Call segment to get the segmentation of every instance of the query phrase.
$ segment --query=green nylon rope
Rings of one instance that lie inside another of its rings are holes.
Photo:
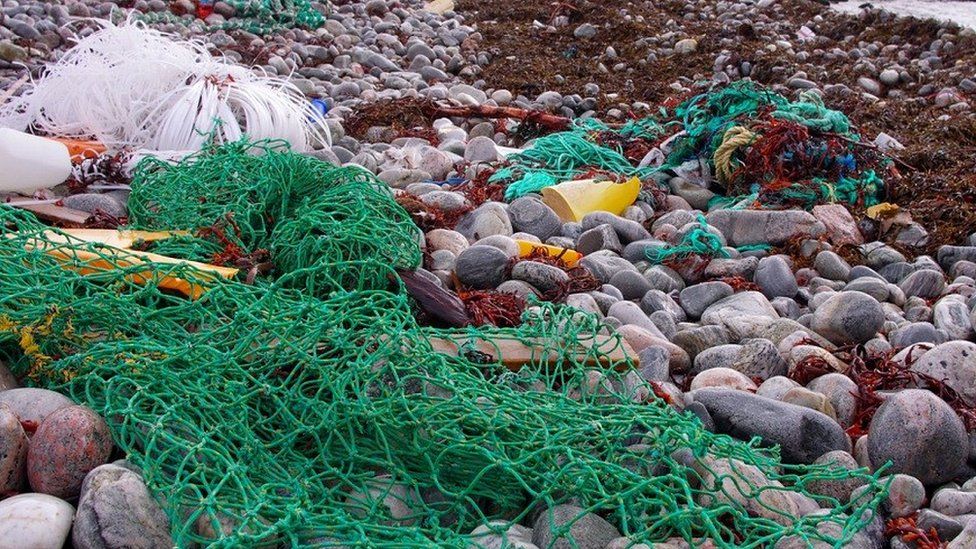
[[[648,168],[635,168],[619,148],[598,144],[594,140],[601,132],[619,136],[623,139],[652,139],[662,134],[663,128],[652,118],[628,121],[620,129],[614,129],[597,120],[591,118],[576,120],[572,130],[552,134],[536,139],[530,148],[508,157],[510,165],[497,170],[488,182],[510,181],[504,195],[508,201],[562,182],[575,179],[588,170],[596,170],[620,176],[647,177],[653,170]]]
[[[711,232],[704,216],[700,214],[696,217],[699,225],[686,233],[678,244],[657,248],[648,247],[645,251],[645,257],[652,264],[660,264],[673,259],[682,259],[694,255],[716,258],[730,258],[730,253],[724,249],[721,238],[713,232]],[[735,249],[741,252],[770,250],[771,246],[764,244],[754,244],[739,247]]]
[[[756,129],[761,114],[802,125],[816,136],[839,135],[855,143],[860,138],[851,131],[850,119],[842,112],[827,108],[819,94],[803,91],[795,102],[749,81],[739,81],[695,96],[681,103],[671,112],[664,110],[658,115],[629,121],[615,128],[593,118],[576,120],[570,130],[552,134],[535,140],[529,148],[508,158],[509,164],[497,170],[488,181],[507,183],[505,198],[511,200],[568,180],[577,179],[591,171],[606,172],[611,176],[647,178],[655,173],[675,169],[688,162],[703,159],[707,165],[713,165],[715,151],[722,143],[727,130],[733,126]],[[842,172],[839,177],[834,169],[823,168],[811,178],[813,185],[797,183],[781,191],[756,194],[764,206],[777,207],[781,202],[800,203],[807,208],[822,202],[845,202],[852,205],[862,198],[865,204],[878,203],[884,182],[873,171],[866,169],[859,174]],[[672,143],[670,151],[662,166],[639,168],[623,155],[622,143],[639,139],[652,143],[663,136],[666,130],[678,127],[682,131]],[[825,141],[811,141],[810,146],[822,156],[827,152]],[[763,180],[746,182],[745,188],[762,186],[775,176],[768,173]],[[608,144],[596,143],[597,138],[603,138]],[[740,197],[732,197],[729,202],[739,202]],[[822,166],[831,166],[828,157]]]

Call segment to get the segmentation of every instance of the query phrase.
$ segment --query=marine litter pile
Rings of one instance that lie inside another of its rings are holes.
[[[927,228],[896,200],[913,167],[900,157],[896,140],[866,133],[857,115],[811,89],[789,91],[747,78],[696,83],[628,116],[581,114],[548,96],[532,101],[484,83],[443,85],[478,73],[453,56],[480,56],[460,15],[411,2],[217,2],[182,2],[168,10],[136,6],[125,23],[84,22],[80,41],[0,105],[0,155],[9,159],[0,214],[0,539],[38,547],[244,547],[797,548],[973,548],[976,533],[976,234],[925,256]],[[309,70],[337,71],[322,95]],[[70,88],[98,90],[86,97],[60,94]],[[570,2],[549,21],[575,16]],[[266,66],[237,65],[247,53]],[[218,41],[236,56],[213,56]]]
[[[265,543],[340,545],[368,541],[421,545],[467,543],[474,528],[496,520],[493,530],[546,513],[602,513],[621,534],[645,541],[707,537],[727,546],[762,546],[789,535],[802,539],[849,539],[868,522],[883,493],[878,481],[865,472],[782,464],[775,453],[706,432],[694,416],[680,414],[655,397],[639,376],[583,367],[622,343],[611,339],[578,355],[602,328],[594,316],[547,304],[527,311],[518,330],[429,330],[417,325],[395,270],[415,268],[421,259],[414,227],[379,181],[356,168],[336,168],[306,156],[243,143],[226,145],[171,166],[145,160],[133,178],[132,228],[149,230],[196,226],[209,236],[159,244],[172,256],[179,247],[190,260],[238,249],[234,265],[258,250],[267,250],[274,274],[253,284],[217,280],[186,266],[126,265],[126,259],[44,226],[24,214],[4,213],[3,331],[20,346],[9,357],[12,371],[88,405],[105,417],[120,448],[142,470],[149,489],[163,498],[176,543],[213,542],[219,523],[232,525],[218,543],[229,546]],[[543,344],[536,352],[558,358],[511,372],[491,357],[452,357],[432,351],[428,337],[529,340]],[[810,493],[808,483],[856,479],[874,488],[851,505]],[[178,278],[206,291],[196,300],[159,290],[155,277]],[[89,253],[109,264],[92,275],[75,272],[94,261]],[[829,515],[799,516],[820,504],[817,498],[830,502]]]

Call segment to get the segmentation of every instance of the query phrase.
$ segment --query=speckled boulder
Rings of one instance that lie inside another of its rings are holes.
[[[107,464],[95,468],[84,479],[72,534],[72,541],[76,549],[117,549],[132,548],[151,549],[173,547],[173,541],[169,533],[169,520],[158,503],[152,497],[140,476],[131,470],[112,464]]]
[[[31,440],[28,451],[27,468],[29,482],[34,491],[68,499],[78,497],[84,477],[93,469],[107,461],[112,450],[112,439],[107,425],[95,412],[83,406],[70,406],[56,411],[46,418]]]
[[[913,476],[927,485],[935,485],[951,480],[962,470],[968,450],[968,438],[962,422],[949,405],[930,391],[910,389],[901,391],[885,400],[871,420],[868,437],[868,452],[872,463],[881,464],[891,460],[893,465],[886,471],[892,474],[901,473]]]
[[[0,493],[20,492],[25,478],[25,467],[28,444],[28,438],[15,414],[4,404],[0,404]]]

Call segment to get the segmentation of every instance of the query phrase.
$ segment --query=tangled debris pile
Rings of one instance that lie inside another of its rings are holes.
[[[413,266],[389,256],[399,250],[419,252],[412,227],[379,182],[354,169],[336,167],[293,153],[232,144],[167,167],[148,159],[137,171],[133,194],[135,228],[154,229],[165,223],[204,228],[203,240],[219,234],[210,228],[222,219],[232,223],[235,233],[226,238],[249,254],[260,248],[269,250],[274,274],[251,285],[211,278],[189,266],[152,265],[38,224],[27,215],[4,213],[2,327],[17,345],[4,348],[14,372],[85,402],[108,420],[116,440],[156,494],[164,495],[176,543],[344,545],[366,541],[451,545],[509,532],[522,520],[535,521],[537,536],[558,538],[578,520],[597,521],[608,542],[621,535],[648,541],[707,536],[719,546],[762,545],[785,537],[848,541],[871,520],[884,492],[876,476],[825,465],[781,465],[773,453],[702,430],[699,421],[652,397],[654,389],[634,371],[584,367],[589,361],[605,362],[623,343],[619,336],[599,338],[602,326],[595,317],[567,308],[532,306],[517,330],[426,330],[416,325],[394,270]],[[534,341],[540,358],[511,373],[496,355],[474,360],[433,351],[430,340]],[[845,503],[806,488],[813,483],[851,480],[869,488],[861,498]],[[156,284],[165,276],[205,289],[196,301],[164,293]],[[180,242],[198,259],[216,243]],[[259,172],[269,173],[277,185],[267,186],[252,178]],[[829,513],[807,514],[829,501]]]
[[[806,89],[822,94],[827,105],[853,116],[866,136],[895,136],[904,180],[888,189],[888,199],[903,206],[928,233],[921,250],[933,255],[939,246],[962,242],[976,224],[976,179],[971,166],[976,153],[972,99],[976,89],[976,31],[948,23],[892,15],[876,4],[855,16],[835,13],[814,1],[735,3],[684,0],[636,3],[575,0],[555,5],[505,1],[488,3],[459,0],[458,8],[483,36],[482,50],[489,55],[486,63],[477,65],[471,82],[485,81],[488,95],[496,96],[492,88],[506,90],[513,106],[552,109],[566,116],[605,115],[610,123],[645,116],[671,97],[690,93],[701,80],[723,83],[747,77],[787,96]],[[896,231],[880,239],[900,247]]]
[[[15,0],[0,19],[0,107],[37,136],[2,130],[0,152],[21,174],[0,215],[0,451],[0,538],[15,530],[27,544],[79,547],[261,546],[678,547],[970,547],[976,537],[976,236],[972,218],[974,44],[971,31],[876,13],[840,17],[809,2],[562,2],[558,6],[458,1],[455,11],[425,11],[420,0],[318,2],[131,2],[112,16],[115,4],[84,0],[66,5]],[[118,55],[124,31],[75,20],[80,49],[68,50],[69,16],[130,19],[184,70],[172,79],[151,78],[149,47]],[[287,108],[253,89],[266,85],[287,96]],[[93,66],[127,73],[116,79],[86,73]],[[146,99],[170,81],[157,106]],[[43,171],[48,185],[22,185]],[[196,151],[158,151],[171,142]]]

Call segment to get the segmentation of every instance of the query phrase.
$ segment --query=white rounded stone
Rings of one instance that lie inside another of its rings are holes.
[[[73,506],[61,499],[43,494],[28,493],[19,495],[0,501],[0,549],[59,549],[64,546],[72,525],[75,510]]]

